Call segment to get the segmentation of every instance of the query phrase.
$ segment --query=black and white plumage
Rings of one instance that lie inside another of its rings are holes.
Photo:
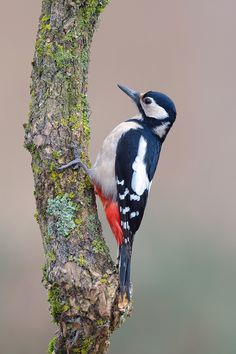
[[[125,292],[129,299],[130,291],[130,261],[134,236],[140,226],[146,205],[149,192],[159,158],[162,144],[176,117],[176,110],[173,102],[165,95],[161,93],[150,91],[145,94],[140,94],[123,86],[118,86],[135,101],[139,111],[139,116],[130,119],[125,122],[117,126],[105,140],[94,167],[94,171],[95,183],[100,186],[102,192],[106,194],[109,188],[111,188],[110,195],[118,205],[122,235],[122,241],[119,246],[120,247],[119,258],[120,286],[122,296]],[[104,170],[105,174],[100,176],[101,166],[106,166]],[[113,155],[107,156],[106,150]],[[106,179],[107,174],[111,177],[110,180]],[[109,171],[108,166],[112,169]]]
[[[126,296],[129,301],[130,298],[130,266],[133,242],[135,234],[139,228],[143,217],[152,181],[155,173],[159,158],[163,141],[165,140],[167,134],[176,118],[176,110],[173,101],[166,95],[158,92],[150,91],[144,94],[135,91],[123,86],[118,85],[120,89],[126,93],[135,103],[138,109],[139,115],[119,124],[105,139],[93,167],[89,170],[78,158],[74,161],[86,170],[103,204],[108,221],[119,245],[119,273],[121,297]],[[73,162],[64,166],[67,167],[71,166]]]

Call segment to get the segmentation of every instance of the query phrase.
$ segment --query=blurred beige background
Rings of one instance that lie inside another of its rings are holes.
[[[176,103],[178,113],[177,120],[165,143],[145,217],[134,246],[133,267],[134,298],[135,304],[133,317],[113,336],[110,354],[235,354],[236,346],[236,211],[235,184],[236,175],[235,152],[236,145],[235,134],[236,70],[235,19],[236,3],[232,0],[182,0],[178,1],[136,0],[112,0],[103,15],[93,43],[89,79],[89,97],[93,113],[91,119],[92,134],[91,157],[94,162],[97,150],[106,134],[118,123],[135,113],[135,108],[127,97],[116,88],[116,83],[124,84],[141,91],[152,89],[168,93]],[[46,292],[40,282],[43,253],[39,231],[33,217],[35,207],[29,153],[23,149],[23,132],[22,125],[27,119],[31,65],[38,19],[40,12],[41,0],[4,1],[0,2],[0,32],[1,44],[0,67],[1,136],[0,233],[0,341],[2,354],[46,354],[48,341],[55,330],[49,318]],[[103,221],[105,234],[114,255],[116,245],[107,226]]]

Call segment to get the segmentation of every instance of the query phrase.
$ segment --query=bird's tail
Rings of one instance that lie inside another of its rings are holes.
[[[124,295],[126,295],[129,302],[130,298],[131,287],[130,280],[131,266],[132,246],[132,240],[128,239],[126,240],[130,242],[125,243],[124,241],[119,247],[119,278],[120,288],[121,298],[123,299]]]

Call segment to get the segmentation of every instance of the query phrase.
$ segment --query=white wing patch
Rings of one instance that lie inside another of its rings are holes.
[[[133,163],[132,167],[134,171],[132,177],[131,186],[135,193],[139,196],[143,194],[145,190],[149,188],[149,181],[146,170],[146,166],[144,160],[146,152],[147,146],[147,141],[143,138],[145,137],[141,136],[139,142],[138,152],[134,162]]]
[[[127,187],[124,192],[124,194],[119,194],[119,198],[122,200],[124,200],[127,195],[128,193],[129,195],[129,191]]]

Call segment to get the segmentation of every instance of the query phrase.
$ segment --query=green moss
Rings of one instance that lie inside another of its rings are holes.
[[[56,337],[54,336],[50,341],[48,345],[48,354],[54,354],[54,350],[56,341]]]
[[[104,274],[100,280],[101,283],[108,285],[109,283],[108,276],[109,278],[108,274]]]
[[[69,198],[73,199],[75,196],[74,192],[70,192],[69,194]]]
[[[43,23],[47,23],[50,19],[50,17],[46,15],[44,15],[40,18],[40,22]]]
[[[63,312],[66,312],[70,310],[70,305],[66,304],[64,305],[63,306]]]
[[[105,255],[107,252],[107,247],[105,243],[102,239],[98,239],[98,238],[92,241],[92,248],[94,253],[100,253]]]
[[[100,326],[104,325],[106,321],[102,319],[100,319],[96,321],[96,323],[99,327]]]
[[[78,58],[75,52],[75,48],[74,45],[73,45],[68,48],[61,44],[57,44],[52,52],[52,58],[53,58],[58,69],[65,68],[66,68],[77,62]]]
[[[49,167],[51,180],[52,180],[55,186],[55,190],[57,195],[62,195],[61,181],[63,176],[63,173],[55,170],[55,162],[51,162]]]
[[[61,156],[61,152],[59,151],[53,151],[52,153],[52,157],[56,160],[58,160]]]
[[[49,253],[48,251],[46,255],[47,259],[48,265],[51,265],[51,263],[56,261],[56,255],[53,251],[49,251]]]
[[[87,100],[86,95],[81,94],[80,98],[80,102],[77,108],[79,111],[81,115],[81,117],[83,128],[83,132],[85,137],[88,142],[90,138],[89,115],[88,114],[89,108]]]
[[[43,170],[42,167],[38,166],[36,163],[32,163],[32,170],[35,175],[41,174]]]
[[[28,149],[28,150],[31,154],[35,162],[36,160],[39,164],[42,161],[39,153],[38,149],[34,143],[28,143],[30,144],[25,144],[25,148]]]
[[[63,311],[63,307],[64,305],[60,300],[60,294],[59,287],[56,285],[54,283],[48,291],[48,301],[50,305],[50,310],[53,317],[53,319],[57,324]]]
[[[39,215],[37,211],[36,211],[34,215],[34,217],[37,223],[39,223]]]
[[[90,338],[85,339],[83,343],[83,348],[82,346],[81,354],[87,354],[93,342],[93,341],[92,337],[88,337]]]
[[[56,198],[49,198],[48,200],[48,204],[47,211],[48,215],[54,216],[56,218],[55,225],[58,233],[63,236],[68,236],[71,230],[75,228],[76,226],[74,220],[77,209],[77,205],[72,201],[68,194],[63,194],[65,195],[54,197]]]
[[[79,56],[80,70],[85,73],[87,70],[89,62],[89,47],[86,46],[86,47],[81,50]]]
[[[92,185],[91,184],[90,178],[89,178],[87,174],[84,179],[84,182],[86,189],[90,189]],[[90,163],[89,162],[88,167],[90,167]]]
[[[36,48],[36,52],[39,58],[40,59],[44,59],[42,58],[46,55],[50,56],[52,52],[52,44],[47,42],[46,43],[46,38],[49,34],[51,31],[51,24],[49,23],[50,19],[48,16],[43,16],[40,21],[40,26],[38,38],[37,37],[35,48]]]
[[[73,116],[69,117],[69,121],[72,131],[76,131],[80,128],[81,124],[77,116],[78,115],[71,115]]]
[[[42,282],[46,284],[48,283],[48,269],[45,263],[41,268],[42,270],[43,275],[42,276]]]
[[[82,219],[76,218],[75,221],[76,225],[79,226],[81,225],[82,221]]]
[[[76,351],[73,352],[83,354],[88,354],[89,351],[91,347],[93,342],[93,338],[91,337],[86,338],[83,342],[83,346],[82,344],[81,348],[75,349]]]
[[[78,258],[75,258],[75,260],[78,264],[78,265],[82,267],[87,265],[87,261],[84,256],[83,254],[80,254]]]
[[[54,170],[52,173],[51,171],[51,178],[55,183],[57,179],[57,174]]]
[[[109,2],[109,0],[102,0],[98,2],[97,0],[89,0],[88,5],[83,7],[80,16],[80,24],[81,30],[87,30],[85,29],[92,31],[93,29],[93,23],[104,9],[105,7]],[[80,0],[76,1],[78,5],[80,4]]]

